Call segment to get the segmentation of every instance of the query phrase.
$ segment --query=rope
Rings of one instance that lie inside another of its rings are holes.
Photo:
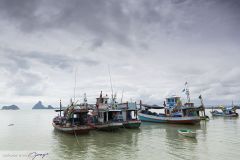
[[[74,134],[77,141],[77,144],[80,145],[78,139],[76,135],[75,129],[73,127]]]

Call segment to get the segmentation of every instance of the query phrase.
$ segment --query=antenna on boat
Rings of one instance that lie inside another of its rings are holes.
[[[108,69],[110,81],[111,87],[112,97],[112,101],[113,99],[113,92],[112,81],[110,71],[110,68],[108,64]]]

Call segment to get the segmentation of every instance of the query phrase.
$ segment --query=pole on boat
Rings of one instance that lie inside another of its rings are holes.
[[[61,99],[60,100],[60,118],[61,116],[61,112],[62,108]]]
[[[201,107],[202,105],[203,110],[204,118],[206,114],[205,113],[205,105],[204,107],[202,96],[200,94],[199,98],[201,102]]]
[[[190,92],[188,86],[188,82],[185,82],[186,93],[189,104],[190,102]]]
[[[76,81],[77,69],[75,71],[75,78],[74,91],[74,104],[75,102],[75,97],[76,85]]]
[[[138,112],[136,107],[136,110],[134,111],[136,116],[136,120],[138,116]],[[137,107],[137,102],[135,100],[135,106]]]
[[[142,110],[142,100],[140,100],[140,110]]]

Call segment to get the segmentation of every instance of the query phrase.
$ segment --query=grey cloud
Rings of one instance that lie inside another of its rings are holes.
[[[151,38],[151,36],[178,37],[187,37],[191,39],[194,37],[197,39],[207,38],[218,39],[224,36],[233,36],[236,38],[240,35],[231,30],[239,28],[239,19],[240,21],[239,10],[240,6],[239,1],[234,0],[224,1],[220,0],[210,1],[202,0],[198,1],[190,0],[175,0],[169,1],[157,0],[149,1],[145,0],[135,1],[115,1],[111,0],[103,1],[95,0],[91,1],[79,0],[49,0],[38,1],[34,0],[26,0],[22,1],[14,0],[0,0],[0,12],[2,16],[18,24],[22,30],[28,33],[30,31],[39,31],[53,29],[61,29],[78,36],[86,32],[94,37],[108,41],[112,41],[127,46],[132,46],[134,41],[145,38]]]
[[[110,64],[113,76],[114,86],[119,90],[126,87],[127,97],[139,97],[145,101],[157,103],[173,90],[177,92],[181,90],[185,81],[189,81],[193,97],[197,97],[201,93],[205,97],[213,100],[220,99],[225,99],[224,95],[228,95],[226,99],[239,97],[239,63],[239,59],[240,23],[240,2],[236,0],[198,0],[133,0],[129,1],[101,0],[26,0],[0,0],[0,29],[5,37],[0,37],[1,46],[14,46],[10,48],[0,48],[1,68],[17,74],[21,79],[7,79],[12,86],[16,83],[14,91],[18,94],[27,87],[27,82],[38,79],[37,84],[31,84],[30,90],[26,89],[27,95],[34,92],[49,97],[49,93],[66,96],[72,94],[68,90],[73,78],[73,68],[79,65],[81,72],[81,86],[79,90],[89,89],[92,95],[99,90],[109,87],[108,81],[107,64]],[[55,83],[50,86],[44,83],[45,79],[42,74],[48,74],[48,78]],[[41,44],[41,40],[46,40],[48,48],[43,48],[46,43]],[[50,91],[45,94],[45,87]],[[78,48],[76,46],[83,44]]]
[[[81,65],[94,66],[99,64],[100,62],[97,61],[87,57],[88,56],[77,57],[79,56],[71,56],[60,54],[54,54],[42,52],[35,51],[31,52],[27,52],[8,48],[0,48],[2,52],[1,53],[3,54],[0,54],[2,58],[5,58],[5,61],[1,61],[0,64],[3,68],[4,67],[12,72],[16,72],[20,69],[28,70],[31,66],[31,64],[34,60],[41,63],[48,65],[52,67],[56,67],[62,69],[72,69],[77,63],[77,65]]]
[[[44,92],[46,85],[44,81],[46,79],[40,75],[39,74],[28,71],[25,71],[21,70],[12,76],[10,80],[9,80],[7,84],[8,88],[12,89],[15,95],[22,96],[41,96],[45,93]]]
[[[94,50],[100,47],[104,44],[103,40],[99,39],[94,39],[90,48],[93,50]]]

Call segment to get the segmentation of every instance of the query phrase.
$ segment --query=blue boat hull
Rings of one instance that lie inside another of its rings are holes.
[[[139,112],[138,117],[141,121],[151,122],[160,123],[166,123],[183,124],[194,124],[199,123],[201,119],[200,118],[199,116],[191,117],[164,117],[151,115],[140,113]]]

